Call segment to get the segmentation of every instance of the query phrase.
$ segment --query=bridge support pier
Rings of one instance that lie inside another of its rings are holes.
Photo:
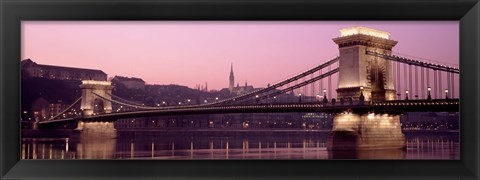
[[[76,150],[78,158],[85,159],[111,159],[115,158],[115,153],[116,141],[117,133],[113,125],[113,122],[85,122],[79,121],[77,130],[78,130],[77,138],[79,143],[77,143]]]
[[[333,128],[332,132],[328,138],[327,149],[335,151],[340,150],[364,150],[387,149],[405,149],[405,137],[401,130],[400,119],[400,115],[372,114],[364,115],[348,113],[343,113],[335,115],[333,122]]]
[[[80,131],[80,136],[83,137],[93,137],[112,138],[116,138],[117,134],[115,127],[113,122],[87,122],[79,121],[76,130]]]

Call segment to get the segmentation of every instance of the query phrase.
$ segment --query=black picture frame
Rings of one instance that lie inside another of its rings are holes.
[[[480,150],[479,101],[480,87],[479,83],[480,55],[480,5],[478,0],[360,0],[356,1],[346,0],[247,0],[243,1],[235,0],[136,0],[0,0],[0,56],[0,178],[5,179],[160,179],[388,179],[480,179]],[[251,20],[255,21],[262,20],[440,20],[460,20],[460,78],[461,156],[460,160],[290,160],[214,160],[177,160],[171,161],[129,160],[20,160],[20,68],[21,28],[20,24],[22,20]]]

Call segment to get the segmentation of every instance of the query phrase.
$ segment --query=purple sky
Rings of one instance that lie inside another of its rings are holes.
[[[40,21],[23,21],[22,26],[22,59],[29,58],[40,64],[99,69],[104,71],[110,77],[117,75],[142,78],[149,84],[179,84],[191,87],[208,82],[209,89],[219,89],[227,87],[230,68],[230,63],[234,63],[235,81],[243,85],[246,80],[256,87],[263,87],[270,83],[274,83],[319,64],[338,54],[338,47],[331,39],[340,36],[339,29],[352,26],[364,26],[390,32],[393,40],[400,41],[392,51],[402,54],[437,61],[444,64],[459,66],[459,21],[427,22],[418,21],[404,22],[302,22],[223,22],[181,21],[107,22],[96,21],[70,22],[54,21],[50,22]]]

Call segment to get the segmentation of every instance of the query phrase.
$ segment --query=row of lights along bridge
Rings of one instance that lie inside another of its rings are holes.
[[[326,94],[328,90],[324,89],[323,90],[323,97],[319,94],[316,95],[316,97],[317,101],[321,101],[324,103],[328,103],[328,99]],[[361,91],[359,99],[360,102],[363,102],[365,99],[363,92],[364,87],[362,85],[360,88]],[[431,100],[432,99],[431,94],[431,87],[428,87],[427,90],[428,93],[427,100]],[[409,91],[405,89],[405,100],[409,100]],[[448,89],[445,89],[445,99],[449,99],[448,94]],[[298,99],[301,104],[302,100],[302,92],[298,94],[299,99]],[[163,100],[162,104],[157,104],[157,106],[165,106],[168,104],[164,101]],[[187,105],[192,103],[192,99],[187,99],[186,104],[187,102]],[[259,103],[259,95],[256,95],[256,102]],[[340,102],[343,103],[346,99],[340,98]],[[215,97],[215,102],[219,101],[219,97]],[[277,98],[276,96],[275,96],[273,96],[273,99],[274,103]],[[335,102],[337,100],[334,98],[332,98],[331,102]],[[397,94],[399,100],[401,98],[401,94]],[[178,106],[183,105],[182,102],[178,102]],[[353,101],[353,98],[349,98],[348,101]],[[204,100],[203,103],[208,103],[208,100]],[[418,95],[415,95],[416,99],[418,99]]]
[[[361,91],[359,99],[362,103],[365,99],[365,98],[363,94],[363,90],[364,88],[362,85],[360,88]],[[325,89],[323,89],[323,94],[324,92],[323,99],[323,103],[328,103],[328,100],[326,94],[327,90]],[[432,99],[431,94],[431,87],[427,87],[428,97],[427,95],[427,100],[431,100]],[[409,100],[409,91],[407,90],[405,90],[405,100]],[[445,89],[445,99],[449,99],[448,94],[448,89]],[[302,98],[302,93],[300,93],[298,94],[299,98],[299,102],[302,102],[301,96]],[[318,101],[320,101],[320,96],[318,93],[316,96]],[[340,102],[343,103],[344,99],[342,98],[341,97]],[[397,99],[400,99],[401,95],[402,94],[398,94],[396,95],[400,98]],[[349,98],[349,101],[353,101],[353,98]],[[333,102],[336,101],[334,97],[332,100]],[[418,95],[415,95],[416,99],[418,99]],[[260,97],[257,94],[256,98]],[[258,103],[258,100],[257,101]]]

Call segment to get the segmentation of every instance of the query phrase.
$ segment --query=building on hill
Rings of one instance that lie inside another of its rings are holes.
[[[52,79],[40,78],[22,77],[21,84],[22,89],[21,92],[21,109],[22,113],[21,116],[24,121],[39,121],[51,118],[52,116],[56,115],[72,104],[82,96],[82,92],[79,86],[82,82],[79,80],[72,80]]]
[[[47,65],[38,64],[30,59],[26,59],[21,61],[22,74],[30,77],[34,77],[50,79],[73,80],[90,80],[107,81],[107,74],[100,70],[68,67],[57,66]]]
[[[64,110],[69,106],[69,104],[65,104],[62,100],[48,100],[43,97],[41,97],[33,101],[31,108],[33,115],[34,120],[38,122],[38,121],[42,121],[47,120],[62,112]]]
[[[115,76],[112,80],[111,79],[112,83],[119,83],[123,85],[129,89],[138,89],[145,90],[145,81],[139,78],[132,77],[128,78],[130,77]]]
[[[231,69],[229,79],[229,87],[228,89],[232,95],[239,95],[254,91],[255,90],[257,90],[252,86],[248,86],[247,82],[245,82],[245,86],[239,86],[238,82],[236,88],[234,85],[235,81],[234,79],[233,64],[231,64]]]
[[[201,85],[202,84],[197,84],[194,89],[195,89],[199,91],[206,92],[208,92],[208,86],[207,82],[205,82],[205,86]]]
[[[233,87],[233,91],[232,93],[236,95],[239,95],[251,92],[255,90],[257,90],[252,86],[251,85],[249,86],[246,81],[244,86],[239,86],[238,82],[236,87]]]

